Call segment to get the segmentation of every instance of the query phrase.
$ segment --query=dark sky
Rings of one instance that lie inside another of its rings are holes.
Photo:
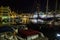
[[[34,12],[32,11],[36,10],[36,6],[35,8],[36,4],[36,1],[38,1],[40,5],[39,8],[40,6],[40,10],[45,11],[46,7],[46,0],[0,0],[0,7],[1,5],[6,6],[10,6],[11,9],[16,11],[19,10],[17,11],[28,12]],[[54,10],[55,9],[55,5],[56,3],[55,2],[57,1],[53,0],[49,0],[49,8],[50,10]],[[58,0],[58,8],[59,10],[60,0]]]

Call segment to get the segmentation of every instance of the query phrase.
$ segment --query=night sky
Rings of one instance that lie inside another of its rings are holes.
[[[6,6],[10,6],[11,9],[15,11],[22,12],[34,12],[36,9],[36,5],[37,5],[36,1],[38,2],[40,6],[39,5],[40,9],[40,10],[45,11],[46,7],[46,0],[4,0],[0,0],[0,7],[1,5]],[[53,0],[49,0],[49,10],[54,10],[55,9],[55,5],[56,3],[55,2],[57,1]],[[60,0],[58,0],[58,8],[56,9],[59,9],[60,1]]]

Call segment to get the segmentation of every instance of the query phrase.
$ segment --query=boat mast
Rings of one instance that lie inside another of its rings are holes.
[[[55,12],[57,11],[57,0],[56,1]]]
[[[54,17],[53,25],[55,25],[56,18],[57,8],[57,0],[56,1],[55,8],[55,12],[53,13]]]
[[[48,14],[48,0],[47,0],[46,9],[46,14]]]
[[[57,12],[57,0],[56,0],[55,11],[54,16],[54,20],[56,20],[55,16]]]

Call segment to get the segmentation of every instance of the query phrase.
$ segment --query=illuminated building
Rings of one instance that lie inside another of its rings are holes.
[[[23,16],[22,21],[23,24],[27,24],[29,21],[29,17],[27,16]]]
[[[10,16],[10,23],[12,24],[16,24],[15,20],[14,22],[15,18],[19,15],[15,12],[13,11],[9,14]]]
[[[11,13],[10,8],[6,6],[5,7],[1,6],[0,9],[0,16],[2,24],[6,24],[10,22],[7,22],[9,18],[10,18],[9,13]]]
[[[1,22],[0,23],[3,24],[10,24],[8,25],[16,23],[14,22],[14,18],[17,16],[16,12],[13,11],[12,13],[10,9],[8,6],[3,7],[2,5],[0,8],[0,20]]]
[[[30,17],[33,15],[29,13],[23,13],[19,15],[22,21],[22,24],[28,24],[30,21]]]

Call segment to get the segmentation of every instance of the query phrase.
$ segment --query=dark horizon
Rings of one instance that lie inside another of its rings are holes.
[[[32,12],[36,11],[36,3],[37,5],[36,1],[38,1],[38,2],[40,6],[39,7],[41,11],[45,11],[46,7],[46,0],[4,0],[0,0],[0,6],[10,6],[11,9],[15,11],[22,12]],[[55,10],[55,8],[56,0],[49,0],[49,8],[50,12],[51,10]],[[58,2],[58,6],[57,9],[59,9],[60,4],[60,0],[58,0],[57,4]]]

